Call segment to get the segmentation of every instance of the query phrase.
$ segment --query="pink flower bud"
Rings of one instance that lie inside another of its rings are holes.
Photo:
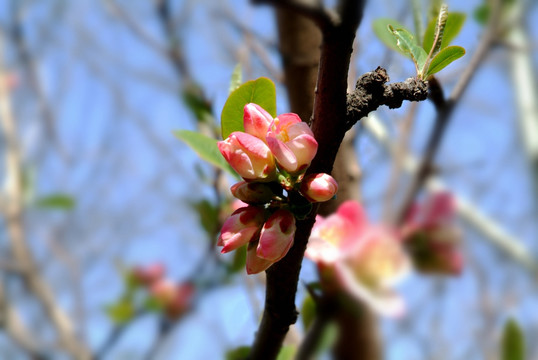
[[[291,114],[283,114],[276,118],[270,128],[267,134],[267,143],[277,161],[281,168],[291,173],[299,173],[304,171],[309,166],[317,151],[318,144],[314,137],[312,132],[308,125],[300,120],[297,114],[289,113]]]
[[[265,223],[261,231],[260,238],[256,254],[258,257],[275,262],[283,258],[287,253],[293,244],[296,228],[294,215],[289,210],[282,209],[275,212]]]
[[[276,168],[273,156],[267,145],[260,139],[252,135],[241,132],[233,132],[226,140],[218,142],[218,147],[223,156],[235,171],[242,177],[247,180],[270,181],[274,177]]]
[[[135,280],[139,283],[145,286],[149,286],[162,278],[165,272],[165,268],[163,264],[157,263],[146,266],[136,266],[132,271],[132,275]]]
[[[269,202],[274,196],[273,190],[267,185],[263,183],[250,183],[243,181],[233,185],[230,189],[233,196],[247,203],[260,204]]]
[[[275,262],[268,260],[264,259],[257,256],[257,247],[255,242],[249,244],[247,252],[246,265],[246,270],[248,275],[260,273],[265,270],[271,266]]]
[[[187,311],[191,304],[193,299],[195,289],[193,285],[189,283],[185,283],[183,284],[176,285],[174,297],[172,299],[165,307],[165,312],[168,317],[173,319],[177,319]]]
[[[317,174],[311,174],[304,178],[301,184],[301,192],[309,201],[314,202],[322,202],[330,200],[336,193],[338,189],[338,185],[335,179],[331,176],[322,172]]]
[[[191,303],[194,292],[194,286],[189,283],[179,284],[179,285],[169,280],[161,280],[153,284],[150,290],[150,294],[162,307],[167,316],[172,318],[176,318],[183,314],[187,310]]]
[[[224,222],[217,244],[219,246],[223,246],[222,253],[226,253],[236,249],[246,244],[257,236],[264,221],[264,212],[263,208],[252,206],[247,206],[237,210]]]
[[[258,138],[265,142],[267,132],[269,127],[273,121],[273,117],[266,111],[258,105],[253,103],[250,103],[244,106],[244,126],[245,132]]]
[[[412,257],[416,270],[423,273],[445,275],[459,275],[463,267],[463,258],[461,252],[461,233],[455,224],[455,201],[450,193],[443,192],[432,195],[421,205],[415,205],[407,217],[406,222],[402,225],[401,232],[404,240],[404,244]]]

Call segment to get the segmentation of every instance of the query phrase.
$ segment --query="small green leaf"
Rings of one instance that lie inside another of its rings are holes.
[[[185,130],[173,131],[175,136],[190,147],[204,160],[228,172],[236,177],[239,177],[226,161],[220,152],[217,145],[217,140],[208,137],[202,134],[196,132]]]
[[[205,98],[201,87],[195,84],[191,84],[183,89],[182,96],[184,103],[194,116],[198,122],[214,123],[211,104]]]
[[[69,195],[61,193],[57,193],[42,197],[36,200],[36,206],[39,208],[47,209],[70,210],[74,208],[76,203],[74,198]]]
[[[386,46],[398,52],[407,57],[410,57],[410,54],[402,50],[398,47],[396,38],[389,29],[388,26],[391,25],[395,28],[400,29],[406,29],[403,25],[397,21],[393,19],[387,18],[380,18],[375,20],[372,24],[373,30],[378,39],[382,41]]]
[[[389,24],[389,29],[394,35],[397,39],[397,43],[401,50],[406,52],[410,54],[415,64],[417,69],[417,73],[420,73],[422,70],[427,57],[427,53],[419,46],[417,44],[414,38],[410,32],[405,29],[395,29]]]
[[[425,76],[426,80],[429,76],[438,72],[454,61],[462,57],[465,53],[465,49],[461,47],[457,46],[449,46],[440,51],[432,60],[428,69]]]
[[[244,106],[249,103],[255,103],[263,108],[274,117],[276,117],[276,89],[274,83],[268,78],[261,77],[257,79],[246,82],[231,93],[226,102],[223,108],[221,116],[222,137],[225,139],[234,131],[244,131],[243,120]]]
[[[230,94],[235,90],[240,87],[240,86],[242,82],[242,67],[240,63],[238,63],[235,67],[233,71],[230,83],[229,90],[229,94]]]
[[[288,345],[286,346],[284,346],[281,348],[277,357],[277,360],[290,360],[294,359],[296,351],[296,349],[294,346]]]
[[[316,305],[312,297],[310,296],[306,296],[303,302],[301,310],[301,317],[304,328],[306,332],[308,330],[316,315]]]
[[[114,323],[119,324],[123,324],[129,321],[133,317],[134,313],[133,305],[130,301],[120,300],[119,302],[106,306],[105,310],[107,314]]]
[[[200,200],[202,201],[192,203],[191,206],[197,211],[200,218],[200,222],[204,230],[211,236],[215,235],[217,231],[216,227],[218,223],[218,209],[206,199]]]
[[[466,18],[466,13],[455,12],[453,13],[448,13],[445,26],[440,49],[447,47],[457,35],[458,35],[462,28]],[[423,47],[426,52],[429,53],[433,44],[435,38],[435,34],[437,19],[432,19],[429,23],[424,34]]]
[[[474,18],[479,24],[484,25],[486,24],[489,18],[490,14],[490,8],[489,4],[486,2],[474,9],[473,16]]]
[[[231,263],[228,267],[229,272],[232,273],[236,273],[244,269],[246,265],[247,246],[243,246],[237,249],[236,248],[233,259]]]
[[[225,355],[225,359],[228,360],[246,360],[250,354],[250,350],[251,350],[249,346],[241,346],[234,349],[227,351]]]
[[[502,342],[502,355],[501,360],[525,360],[525,344],[524,335],[518,323],[513,319],[509,319],[506,323],[503,331]]]

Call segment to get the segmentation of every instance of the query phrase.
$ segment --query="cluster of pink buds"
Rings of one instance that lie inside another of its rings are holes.
[[[151,265],[134,267],[131,272],[131,277],[135,284],[144,288],[147,290],[150,298],[164,313],[169,319],[177,319],[186,312],[191,305],[193,298],[195,289],[193,284],[189,283],[177,283],[164,277],[165,273],[165,267],[161,264],[157,263]]]
[[[416,270],[424,273],[448,275],[459,275],[463,267],[463,260],[461,252],[461,233],[455,222],[455,202],[453,196],[449,193],[444,192],[434,194],[421,205],[415,204],[408,215],[401,232],[405,245],[413,260]]]
[[[247,273],[252,274],[261,272],[285,256],[293,244],[296,227],[296,218],[301,219],[310,212],[312,202],[321,202],[329,200],[335,196],[338,187],[336,182],[329,174],[311,174],[305,177],[305,172],[316,154],[318,145],[309,126],[293,113],[283,114],[275,118],[257,104],[245,104],[243,121],[245,132],[236,131],[223,141],[218,142],[219,150],[230,165],[244,180],[231,186],[232,195],[248,205],[238,209],[224,222],[217,244],[223,247],[222,252],[225,253],[247,244]]]

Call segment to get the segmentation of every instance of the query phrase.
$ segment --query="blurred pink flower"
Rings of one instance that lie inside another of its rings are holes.
[[[334,197],[338,189],[338,185],[336,181],[333,177],[328,174],[322,173],[318,173],[316,174],[311,174],[307,176],[302,180],[301,185],[301,192],[309,201],[314,202],[324,202],[329,200]]]
[[[337,212],[326,218],[318,216],[311,235],[306,252],[306,256],[317,263],[320,274],[322,286],[329,291],[337,291],[342,290],[352,297],[363,302],[381,314],[389,316],[401,316],[404,312],[404,302],[394,290],[394,286],[402,280],[410,269],[410,263],[395,232],[388,228],[378,225],[373,225],[368,222],[362,207],[357,201],[346,201],[338,208]]]
[[[254,103],[250,103],[244,106],[244,121],[243,121],[245,132],[258,138],[266,142],[266,135],[269,128],[274,119],[271,115],[260,106]]]
[[[161,263],[155,263],[150,265],[144,266],[135,266],[132,271],[132,275],[136,282],[140,284],[145,286],[149,286],[163,277],[165,272],[165,266]]]
[[[463,267],[463,258],[461,252],[461,232],[455,223],[455,203],[451,193],[443,192],[435,194],[428,198],[422,206],[416,205],[412,208],[401,230],[405,245],[411,255],[416,269],[421,272],[436,274],[459,275]]]
[[[268,131],[266,137],[267,143],[277,161],[281,168],[290,173],[299,173],[304,171],[310,164],[316,154],[318,145],[309,126],[301,120],[297,114],[291,113],[283,114],[275,118]]]
[[[163,309],[167,316],[171,318],[177,318],[183,314],[191,305],[195,289],[193,285],[189,283],[178,284],[166,279],[162,279],[151,286],[150,291],[151,296],[154,298]]]
[[[261,139],[249,134],[241,132],[233,132],[227,139],[218,142],[218,147],[221,153],[233,169],[242,177],[246,180],[268,181],[272,180],[276,172],[275,162],[272,154],[268,146]]]

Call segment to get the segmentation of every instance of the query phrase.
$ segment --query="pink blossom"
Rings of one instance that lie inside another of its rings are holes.
[[[138,266],[134,267],[132,271],[132,275],[136,282],[141,284],[145,286],[149,286],[159,280],[163,277],[165,272],[165,268],[163,264],[159,263],[155,263],[147,266]]]
[[[360,204],[354,201],[347,201],[340,206],[336,213],[326,218],[318,216],[311,235],[306,252],[306,256],[317,263],[323,285],[333,290],[342,290],[352,297],[367,304],[379,313],[390,316],[398,316],[404,313],[404,305],[402,300],[394,290],[394,286],[402,280],[409,270],[409,261],[396,234],[391,229],[378,225],[373,225],[369,223]]]
[[[276,167],[274,159],[268,146],[260,139],[252,135],[241,132],[233,132],[227,139],[218,142],[218,147],[221,153],[234,170],[242,177],[247,180],[268,181],[272,180],[275,174]]]
[[[244,106],[244,121],[243,121],[245,132],[256,137],[266,142],[266,135],[269,128],[274,119],[271,115],[260,106],[254,103],[250,103]]]
[[[294,215],[289,210],[281,209],[271,215],[264,225],[261,231],[259,242],[256,253],[258,257],[275,262],[283,258],[287,253],[293,244],[296,228]]]
[[[166,279],[162,279],[151,286],[150,291],[151,296],[157,301],[167,315],[172,318],[176,318],[183,314],[188,308],[192,302],[192,298],[194,294],[194,286],[189,283],[178,284]]]
[[[268,131],[266,137],[267,143],[278,163],[281,168],[290,173],[299,173],[305,170],[309,166],[317,151],[318,144],[314,137],[312,132],[308,125],[300,120],[297,114],[290,113],[288,114],[283,114],[275,118]]]
[[[334,197],[338,189],[338,185],[336,181],[333,177],[328,174],[322,173],[318,173],[316,174],[311,174],[307,176],[302,180],[301,185],[301,192],[309,201],[314,202],[322,202],[327,201]]]
[[[460,249],[461,233],[455,224],[455,202],[451,194],[445,192],[435,194],[428,199],[422,206],[414,205],[401,230],[405,245],[410,253],[417,270],[424,273],[455,275],[459,275],[463,267],[463,259]]]
[[[250,243],[247,250],[246,265],[246,270],[248,275],[260,273],[265,270],[271,266],[275,261],[267,260],[257,256],[257,247],[256,243]]]
[[[236,210],[224,223],[219,236],[217,246],[223,246],[222,253],[226,253],[247,244],[250,241],[254,239],[259,233],[264,221],[264,210],[265,209],[253,206],[248,206]]]

